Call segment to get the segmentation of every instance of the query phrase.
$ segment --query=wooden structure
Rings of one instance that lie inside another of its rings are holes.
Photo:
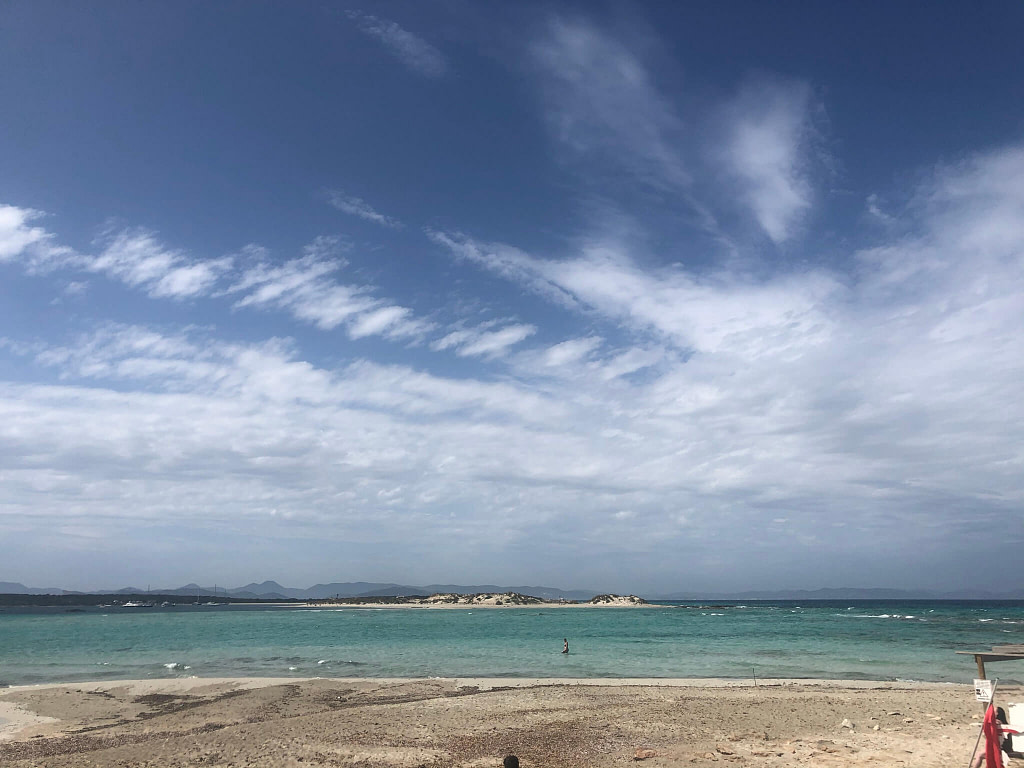
[[[976,662],[980,679],[986,679],[985,666],[985,662],[991,662],[1011,660],[1024,660],[1024,644],[1018,644],[1016,645],[1001,645],[995,646],[989,651],[958,651],[955,653],[966,655],[973,655]]]

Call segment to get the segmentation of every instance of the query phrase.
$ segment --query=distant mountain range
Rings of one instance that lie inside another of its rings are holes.
[[[19,583],[0,581],[0,594],[26,594],[33,595],[56,594],[87,594],[130,595],[152,593],[164,596],[214,596],[270,600],[298,599],[303,600],[311,599],[416,595],[429,595],[439,593],[456,593],[463,594],[515,592],[548,600],[588,600],[597,595],[597,591],[569,590],[538,586],[460,585],[450,584],[435,584],[420,586],[385,583],[354,582],[319,584],[304,589],[285,587],[274,581],[248,584],[238,588],[202,587],[193,583],[178,588],[145,590],[134,587],[126,587],[115,590],[97,590],[83,592],[53,588],[32,588]]]
[[[432,584],[419,586],[388,583],[354,582],[319,584],[306,588],[285,587],[274,581],[264,581],[235,588],[203,587],[193,583],[174,589],[156,589],[148,591],[165,596],[198,597],[215,596],[265,600],[308,599],[422,595],[441,593],[456,593],[463,594],[515,592],[548,600],[590,600],[598,591],[566,590],[551,587],[527,586]],[[751,591],[728,593],[706,592],[676,592],[644,597],[650,600],[674,600],[693,601],[716,600],[879,600],[942,599],[1024,599],[1024,590],[998,593],[981,590],[967,590],[952,592],[919,591],[881,588],[827,588],[814,590]],[[43,595],[78,594],[118,594],[125,595],[146,594],[147,590],[128,586],[117,590],[80,592],[53,587],[45,588],[28,587],[20,583],[0,581],[0,594]]]
[[[889,588],[824,588],[813,590],[794,590],[752,591],[729,593],[681,592],[662,595],[649,599],[690,601],[697,600],[850,600],[993,600],[1024,599],[1024,590],[998,593],[982,590],[968,590],[944,592],[919,590],[905,590]]]

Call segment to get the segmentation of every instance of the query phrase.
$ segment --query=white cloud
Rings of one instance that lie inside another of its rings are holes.
[[[880,579],[928,564],[914,553],[990,546],[993,526],[1002,522],[1000,542],[1020,546],[1012,525],[1024,500],[1024,403],[1018,394],[1024,370],[1024,190],[1024,149],[1012,146],[939,169],[899,214],[902,234],[833,268],[748,271],[654,267],[628,244],[594,238],[557,260],[449,234],[434,234],[453,254],[550,298],[566,332],[560,343],[515,350],[538,329],[521,319],[445,327],[430,348],[454,352],[460,377],[365,360],[343,365],[325,363],[299,341],[230,344],[203,332],[110,326],[60,346],[4,340],[2,353],[47,370],[46,383],[0,382],[0,458],[5,496],[4,526],[55,522],[69,529],[111,518],[125,529],[169,521],[190,532],[271,530],[276,537],[308,536],[350,547],[360,567],[383,549],[404,552],[430,571],[457,557],[460,569],[481,573],[515,549],[524,568],[539,569],[552,553],[616,555],[624,580],[657,571],[719,580],[751,561],[766,569],[805,559],[815,569],[854,553]],[[276,265],[252,248],[230,295],[246,307],[281,309],[327,326],[389,337],[414,319],[405,308],[335,279],[345,263],[329,241],[318,241],[299,259]],[[164,247],[141,248],[106,268],[150,290],[189,261]],[[794,538],[794,532],[831,531],[840,523],[843,535]],[[998,556],[993,567],[1011,576],[1015,561]],[[147,262],[146,254],[172,253],[174,258]],[[568,311],[584,315],[585,324],[574,325]],[[946,578],[933,563],[929,579]]]
[[[373,296],[373,287],[338,283],[332,276],[348,264],[340,254],[349,247],[340,237],[319,236],[306,246],[301,257],[278,264],[271,263],[269,252],[252,243],[236,255],[204,260],[191,258],[182,251],[168,247],[154,233],[141,229],[126,229],[105,235],[98,241],[102,250],[96,255],[81,254],[55,243],[55,237],[44,229],[27,225],[44,214],[12,206],[0,206],[0,260],[21,260],[29,271],[67,269],[98,273],[145,292],[150,298],[187,298],[236,296],[234,308],[283,309],[300,321],[328,331],[344,325],[352,339],[378,335],[391,339],[420,340],[435,327],[431,322],[415,317],[413,311]],[[86,284],[73,282],[64,291],[67,297],[83,291]],[[216,290],[217,283],[226,277],[232,280],[225,289]]]
[[[805,83],[759,79],[746,85],[728,109],[725,155],[727,166],[739,182],[740,194],[767,235],[778,244],[792,237],[794,229],[814,201],[808,173],[809,155],[814,134],[811,118],[811,92]]]
[[[432,329],[432,323],[415,317],[411,310],[374,297],[370,286],[339,283],[333,276],[348,263],[339,255],[341,243],[333,238],[320,237],[307,247],[303,256],[275,266],[265,261],[267,254],[258,248],[249,248],[248,255],[253,261],[227,290],[227,294],[241,294],[234,304],[238,308],[276,308],[285,310],[298,320],[310,323],[323,330],[331,330],[344,325],[352,339],[381,334],[392,339],[421,337]]]
[[[534,334],[537,330],[534,326],[526,324],[509,324],[498,330],[487,330],[496,325],[496,320],[473,328],[459,328],[432,342],[429,347],[435,351],[454,349],[459,357],[469,357],[480,356],[493,358],[503,356],[510,348]]]
[[[430,344],[430,348],[436,351],[440,351],[461,345],[474,337],[474,332],[467,330],[457,330],[449,333],[439,339],[434,341]]]
[[[837,279],[822,271],[780,276],[763,283],[725,272],[698,277],[674,267],[655,271],[640,269],[618,243],[587,245],[579,256],[559,261],[542,260],[503,245],[481,244],[460,236],[438,235],[435,240],[451,248],[460,258],[469,254],[474,261],[502,275],[515,279],[547,296],[555,296],[560,304],[588,306],[632,327],[656,331],[681,348],[712,352],[730,348],[739,354],[757,345],[770,344],[778,349],[806,343],[825,342],[830,324],[825,302],[843,291]]]
[[[0,204],[0,263],[7,261],[21,260],[29,271],[43,270],[55,267],[65,260],[74,258],[74,253],[69,248],[56,244],[53,235],[41,227],[31,226],[30,222],[38,220],[45,216],[41,211],[4,204]]]
[[[92,271],[104,272],[132,286],[153,285],[163,278],[184,259],[180,251],[169,250],[150,233],[140,230],[136,231],[123,231],[113,236],[99,255],[93,259],[89,266]]]
[[[1024,499],[1020,383],[1024,376],[1024,188],[1016,182],[1024,171],[1024,151],[1015,146],[939,170],[901,218],[913,233],[857,255],[860,266],[853,275],[815,269],[769,274],[756,279],[744,272],[641,268],[624,245],[591,243],[567,259],[544,260],[506,246],[491,246],[457,236],[434,237],[453,252],[531,288],[548,284],[542,295],[570,297],[558,305],[583,308],[636,335],[638,346],[576,361],[577,373],[558,393],[577,404],[584,395],[608,409],[599,422],[642,437],[644,451],[631,450],[632,462],[617,478],[643,479],[645,487],[665,494],[699,536],[712,498],[727,505],[752,527],[784,516],[794,527],[844,521],[844,539],[867,549],[882,530],[922,543],[971,536],[968,520],[1003,515]],[[622,375],[643,369],[645,377],[625,380]],[[928,520],[928,531],[913,528],[919,520]]]
[[[29,272],[47,272],[64,268],[104,274],[129,286],[145,290],[151,297],[186,298],[207,295],[220,277],[231,269],[232,259],[192,260],[180,251],[170,249],[158,240],[155,234],[141,229],[120,231],[101,239],[102,250],[96,255],[80,253],[57,243],[54,235],[42,228],[29,226],[29,222],[43,217],[42,212],[5,205],[0,207],[0,261],[21,259]]]
[[[354,21],[363,33],[379,41],[391,54],[395,56],[412,71],[420,75],[431,78],[443,77],[448,71],[448,64],[440,51],[424,40],[408,31],[392,21],[355,11],[350,11],[346,14]]]
[[[394,337],[413,335],[422,332],[422,325],[411,321],[411,311],[407,308],[395,306],[387,306],[366,313],[358,317],[352,324],[349,331],[352,338],[360,338],[372,335],[383,335]]]
[[[656,365],[667,358],[665,351],[657,348],[650,349],[640,348],[632,348],[619,353],[603,361],[598,365],[597,370],[602,379],[609,380],[635,373]]]
[[[103,273],[132,287],[144,288],[151,297],[170,298],[185,298],[208,295],[220,276],[231,270],[232,260],[227,257],[210,260],[190,261],[183,252],[167,248],[153,233],[143,230],[123,230],[107,239],[101,252],[97,256],[81,258],[81,265],[89,271]]]
[[[497,331],[480,333],[472,340],[458,348],[457,355],[462,356],[475,356],[479,355],[490,356],[503,354],[509,347],[517,344],[535,333],[537,329],[531,325],[520,324],[505,327]]]
[[[532,46],[533,60],[541,73],[549,123],[558,140],[576,152],[586,155],[598,153],[611,163],[623,166],[638,178],[657,186],[680,186],[689,183],[689,174],[676,147],[681,131],[681,123],[664,97],[659,93],[645,64],[626,44],[584,20],[556,19],[547,24],[546,34]]]
[[[362,199],[332,189],[328,194],[328,199],[331,205],[340,211],[389,228],[397,229],[403,226],[401,222],[396,219],[384,215],[378,212]]]
[[[577,363],[587,358],[601,343],[601,339],[596,337],[587,337],[578,339],[572,339],[549,347],[544,353],[544,365],[553,367]]]
[[[46,242],[51,236],[43,228],[29,226],[29,222],[42,216],[41,212],[9,205],[0,205],[0,261],[11,260],[19,256],[31,246]]]
[[[89,286],[87,282],[79,281],[70,281],[65,287],[63,292],[66,297],[80,296],[84,295],[88,290]]]
[[[481,244],[461,233],[447,233],[427,230],[428,237],[434,242],[446,248],[457,257],[483,266],[499,275],[515,282],[523,284],[549,300],[571,308],[577,304],[572,295],[544,277],[541,270],[537,269],[538,261],[528,254],[514,247],[498,243]]]

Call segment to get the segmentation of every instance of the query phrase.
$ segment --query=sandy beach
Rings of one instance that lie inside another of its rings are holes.
[[[515,753],[527,768],[633,765],[640,755],[645,766],[741,765],[746,766],[966,766],[978,732],[982,711],[969,685],[767,680],[758,682],[721,680],[331,679],[202,679],[194,678],[15,687],[0,690],[0,764],[7,766],[335,766],[470,767],[499,766],[504,754]],[[1002,689],[1000,701],[1024,701],[1024,687]]]

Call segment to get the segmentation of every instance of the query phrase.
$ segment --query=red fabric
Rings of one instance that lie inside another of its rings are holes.
[[[996,718],[994,707],[990,704],[985,715],[982,727],[986,742],[985,751],[985,768],[1003,768],[1001,745],[1001,739],[1002,735],[1000,725]]]

